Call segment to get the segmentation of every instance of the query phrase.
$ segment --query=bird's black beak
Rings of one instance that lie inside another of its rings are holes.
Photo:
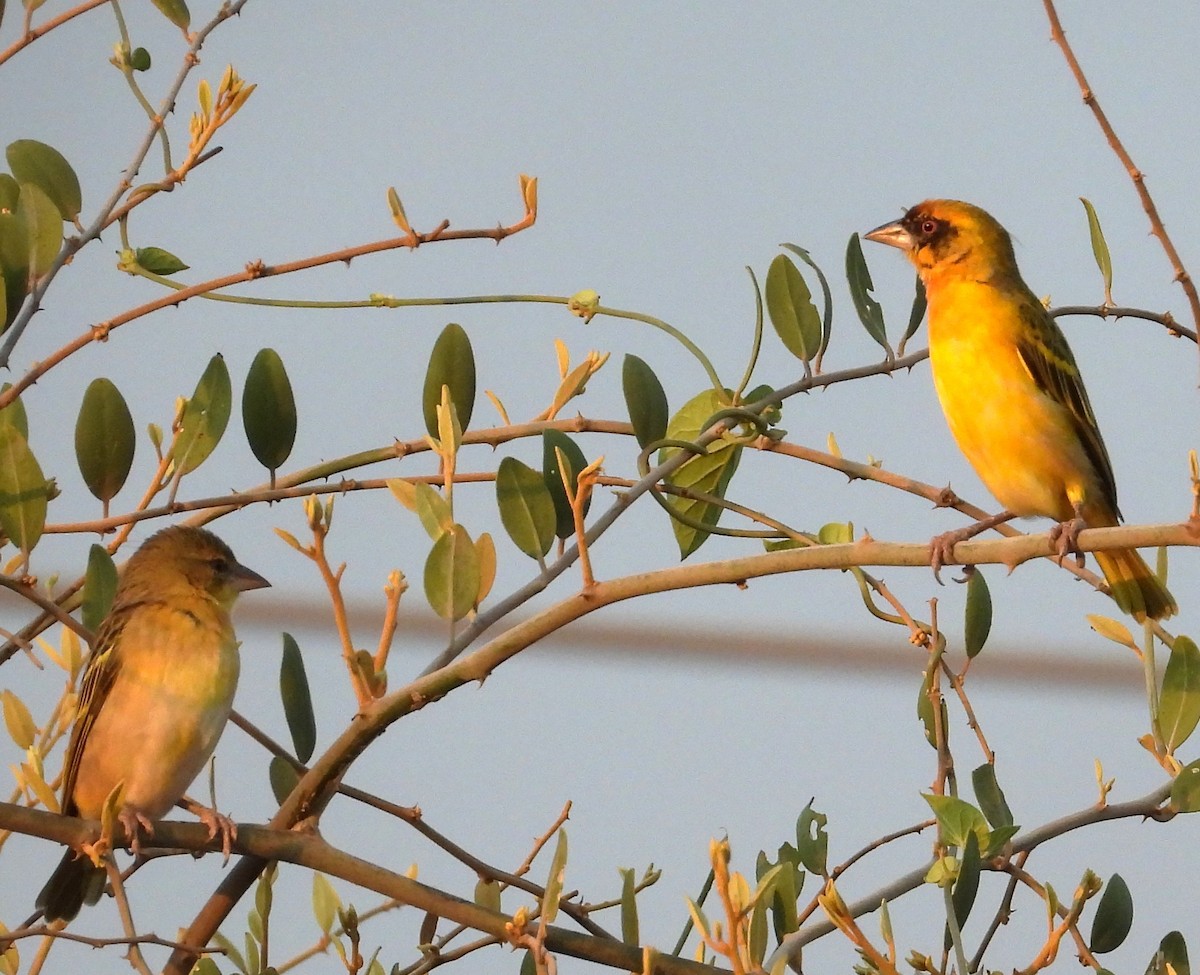
[[[901,221],[895,221],[878,227],[864,234],[865,239],[896,247],[907,251],[912,249],[914,245],[914,240],[911,234],[906,228]]]

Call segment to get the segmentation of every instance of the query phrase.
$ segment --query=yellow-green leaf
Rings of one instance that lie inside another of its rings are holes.
[[[1163,679],[1159,703],[1158,723],[1160,732],[1168,750],[1171,754],[1190,737],[1200,720],[1200,649],[1188,636],[1180,635],[1174,639]]]
[[[439,437],[437,409],[441,402],[443,385],[447,386],[458,417],[460,427],[464,430],[468,429],[473,411],[476,393],[476,369],[473,351],[468,335],[460,325],[451,322],[443,330],[433,346],[424,382],[422,401],[424,419],[429,436]]]
[[[723,498],[740,459],[741,447],[722,438],[708,445],[705,455],[692,455],[669,478],[669,482],[680,487]],[[693,397],[676,413],[668,426],[667,438],[694,441],[699,437],[702,427],[714,414],[730,405],[728,395],[710,388]],[[667,502],[671,508],[704,525],[716,525],[724,509],[707,501],[669,496]],[[709,532],[672,519],[672,527],[683,559],[694,553],[709,536]],[[660,452],[660,463],[679,452],[679,448],[667,448]]]
[[[1088,223],[1090,240],[1094,258],[1102,276],[1105,299],[1106,304],[1111,303],[1112,272],[1111,256],[1101,226],[1098,216],[1092,203],[1084,197],[1079,198],[1085,209]]]
[[[4,287],[4,326],[10,325],[20,309],[29,288],[29,258],[30,254],[28,229],[23,218],[15,211],[0,212],[0,266]]]
[[[497,501],[503,526],[520,551],[532,558],[541,558],[549,551],[554,539],[557,522],[554,501],[542,475],[514,457],[504,457],[498,466],[496,478]]]
[[[218,354],[213,356],[201,377],[192,396],[185,405],[180,423],[180,431],[173,454],[179,474],[189,474],[208,458],[223,435],[231,412],[232,390],[229,372],[222,356]]]
[[[1195,812],[1200,811],[1200,759],[1184,767],[1176,776],[1172,783],[1171,792],[1171,806],[1180,812]]]
[[[497,559],[494,541],[490,533],[484,532],[474,541],[479,569],[479,583],[475,603],[476,608],[485,601],[494,583],[497,569]]]
[[[28,440],[28,425],[26,413],[21,398],[17,397],[7,406],[0,411],[0,425],[13,425],[24,438]],[[0,393],[7,392],[13,385],[6,381],[0,388]]]
[[[37,729],[28,708],[12,691],[5,689],[0,694],[0,702],[6,727],[10,736],[19,749],[25,751],[32,746],[36,738]]]
[[[547,923],[553,923],[557,915],[564,882],[565,870],[568,857],[568,844],[565,829],[559,828],[557,836],[557,843],[548,873],[541,905],[543,916]]]
[[[455,524],[435,541],[425,564],[424,577],[425,594],[431,607],[441,618],[451,621],[459,620],[472,610],[476,604],[480,586],[480,573],[477,550],[463,525]]]
[[[421,482],[415,485],[415,508],[422,525],[433,540],[437,541],[442,535],[451,529],[453,520],[450,506],[443,495],[429,484]]]
[[[1094,631],[1103,637],[1119,644],[1136,650],[1137,646],[1127,626],[1119,621],[1114,619],[1096,614],[1088,614],[1086,618]]]
[[[983,815],[976,807],[958,797],[930,794],[922,794],[933,811],[938,823],[942,842],[950,846],[964,847],[970,834],[975,834],[980,847],[984,846],[989,838],[990,831]]]
[[[27,230],[29,253],[28,264],[34,277],[38,277],[47,271],[53,263],[61,247],[63,238],[63,218],[53,200],[35,183],[21,183],[17,212]]]
[[[182,260],[172,253],[161,248],[152,246],[137,249],[135,253],[135,259],[138,265],[147,271],[163,276],[167,276],[188,269],[189,265],[185,264]]]
[[[633,868],[619,868],[622,879],[622,889],[620,899],[620,908],[622,940],[626,945],[635,946],[640,944],[639,922],[636,898],[636,883]]]
[[[37,461],[24,438],[14,425],[1,424],[0,429],[0,526],[12,541],[28,554],[35,547],[42,534],[46,519],[48,498],[48,484]]]
[[[307,763],[315,749],[316,737],[315,717],[310,689],[302,656],[296,640],[286,631],[283,635],[283,649],[280,673],[280,691],[286,719],[293,743],[296,758],[302,763]]]
[[[136,438],[135,426],[126,402],[117,387],[108,378],[93,379],[85,391],[75,427],[75,452],[80,471],[90,492],[105,505],[120,491],[126,481],[134,458]]]
[[[187,32],[190,25],[190,13],[185,0],[152,0],[154,5],[168,20],[182,31]]]
[[[312,901],[314,916],[320,930],[326,935],[330,935],[333,931],[334,923],[341,908],[341,902],[339,897],[328,878],[323,873],[314,873]]]
[[[476,884],[474,894],[474,903],[483,908],[497,913],[501,912],[501,891],[499,883],[493,878],[481,878]]]
[[[25,139],[13,142],[6,148],[6,157],[13,176],[18,183],[32,183],[38,186],[54,204],[64,220],[74,222],[83,206],[79,180],[70,164],[59,151],[48,145],[34,140]]]
[[[764,293],[768,314],[774,328],[786,348],[801,361],[810,362],[821,348],[822,324],[808,287],[795,263],[787,255],[780,254],[775,257],[769,266]]]

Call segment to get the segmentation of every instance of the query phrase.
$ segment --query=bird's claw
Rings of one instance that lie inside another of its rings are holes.
[[[129,841],[129,848],[134,855],[139,855],[141,851],[141,834],[144,830],[146,837],[154,837],[154,821],[139,809],[129,805],[124,805],[118,815],[118,819],[124,829]]]
[[[1078,516],[1070,520],[1059,523],[1052,528],[1049,533],[1049,538],[1055,549],[1057,563],[1061,566],[1068,555],[1074,555],[1077,567],[1082,568],[1085,563],[1084,555],[1078,546],[1078,535],[1086,526],[1086,522]]]
[[[223,856],[223,863],[227,863],[232,853],[232,845],[236,840],[238,831],[237,824],[229,817],[213,808],[201,806],[194,811],[208,830],[209,841],[215,839],[219,832],[221,839],[221,849]]]

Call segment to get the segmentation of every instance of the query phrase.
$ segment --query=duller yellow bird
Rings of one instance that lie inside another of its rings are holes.
[[[175,525],[157,532],[138,549],[123,569],[110,612],[99,627],[86,667],[64,765],[62,813],[98,820],[108,794],[123,783],[119,819],[137,848],[138,829],[152,835],[154,823],[184,796],[184,792],[212,755],[231,710],[240,667],[238,646],[228,613],[240,592],[270,585],[263,577],[240,564],[226,544],[205,529]],[[68,850],[35,901],[47,920],[71,920],[85,903],[94,905],[103,891],[106,873],[87,855]],[[211,809],[196,809],[214,837],[220,829],[228,842],[231,823]]]
[[[933,539],[931,557],[935,568],[953,560],[953,545],[958,541],[1017,516],[1046,516],[1059,522],[1054,531],[1060,559],[1075,550],[1080,529],[1118,525],[1120,519],[1114,473],[1075,360],[1060,328],[1020,276],[1009,233],[983,209],[960,201],[934,199],[915,205],[899,220],[871,230],[865,238],[902,249],[916,267],[927,294],[930,357],[935,386],[951,432],[977,474],[1006,511],[975,526]],[[1175,600],[1133,548],[1094,553],[1117,605],[1140,621],[1167,618],[1177,611]]]

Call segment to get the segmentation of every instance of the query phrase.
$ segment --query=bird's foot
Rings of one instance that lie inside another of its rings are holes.
[[[958,542],[967,540],[1010,520],[1016,516],[1011,512],[1006,511],[983,519],[963,528],[935,536],[930,540],[930,564],[936,580],[941,584],[940,569],[946,564],[959,564],[954,555],[954,548]]]
[[[185,797],[180,803],[197,816],[208,829],[208,836],[210,840],[215,839],[220,833],[222,854],[225,862],[229,860],[232,850],[232,846],[237,837],[238,830],[237,825],[232,819],[214,808],[201,804]]]
[[[136,855],[140,854],[141,833],[143,830],[147,837],[154,837],[154,821],[141,810],[133,806],[127,804],[122,807],[118,815],[118,819],[125,831],[130,843],[130,850]]]
[[[1086,523],[1080,515],[1072,519],[1055,525],[1049,532],[1049,538],[1054,546],[1057,560],[1060,567],[1067,556],[1073,555],[1077,566],[1081,568],[1085,565],[1085,558],[1078,546],[1078,538],[1080,531],[1087,527]]]

